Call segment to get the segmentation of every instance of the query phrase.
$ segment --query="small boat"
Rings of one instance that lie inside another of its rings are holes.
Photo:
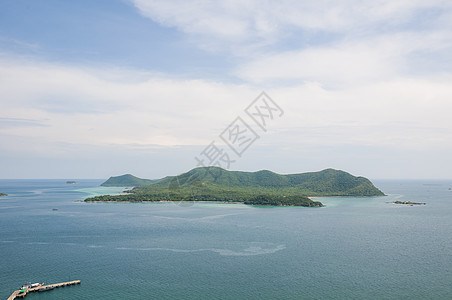
[[[36,283],[30,284],[26,283],[28,284],[22,286],[20,289],[30,289],[39,287],[44,285],[44,283]]]

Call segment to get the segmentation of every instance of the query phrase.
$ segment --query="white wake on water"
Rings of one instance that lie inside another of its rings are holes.
[[[258,246],[251,246],[246,248],[242,250],[236,250],[216,248],[194,249],[185,249],[163,248],[156,247],[150,248],[141,248],[119,247],[115,249],[119,250],[145,251],[166,251],[180,253],[185,253],[208,252],[213,252],[218,254],[222,256],[251,256],[258,255],[271,254],[285,249],[287,247],[282,244],[269,248],[265,248]]]

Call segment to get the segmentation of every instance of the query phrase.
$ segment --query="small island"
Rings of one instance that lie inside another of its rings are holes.
[[[66,181],[66,184],[76,184],[79,182],[73,181]]]
[[[8,194],[2,193],[0,193],[0,196],[8,196]]]
[[[396,204],[411,205],[426,205],[426,203],[417,202],[405,201],[395,201],[390,203]]]
[[[322,202],[312,200],[308,197],[342,196],[349,197],[363,197],[384,196],[384,194],[367,179],[363,177],[356,177],[344,171],[329,169],[317,172],[282,175],[266,170],[255,172],[230,171],[217,167],[199,167],[177,176],[168,176],[158,180],[146,180],[138,178],[129,174],[116,177],[111,177],[101,186],[136,186],[120,195],[106,195],[87,198],[84,202],[164,202],[203,201],[229,203],[241,203],[249,205],[284,206],[322,207]]]

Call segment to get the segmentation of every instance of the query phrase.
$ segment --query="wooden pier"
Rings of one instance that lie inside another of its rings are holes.
[[[13,300],[19,298],[24,298],[28,293],[33,292],[41,292],[55,289],[56,288],[68,286],[73,285],[79,284],[82,282],[79,280],[74,280],[76,281],[72,281],[59,283],[47,285],[44,285],[32,288],[21,289],[14,291],[8,299],[9,300]]]

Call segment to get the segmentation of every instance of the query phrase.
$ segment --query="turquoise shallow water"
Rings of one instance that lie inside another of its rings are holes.
[[[375,198],[321,198],[328,207],[318,208],[279,207],[273,208],[227,204],[197,204],[191,207],[179,207],[171,203],[139,204],[88,204],[75,201],[92,195],[110,192],[117,193],[120,189],[97,187],[103,180],[81,180],[78,185],[66,185],[64,180],[0,180],[0,191],[11,195],[0,199],[0,298],[6,299],[13,290],[27,281],[51,283],[77,279],[83,280],[81,285],[38,294],[29,294],[27,299],[220,299],[450,299],[452,294],[452,190],[452,181],[375,181],[376,185],[390,196]],[[385,203],[396,199],[425,202],[425,206],[403,206]]]

